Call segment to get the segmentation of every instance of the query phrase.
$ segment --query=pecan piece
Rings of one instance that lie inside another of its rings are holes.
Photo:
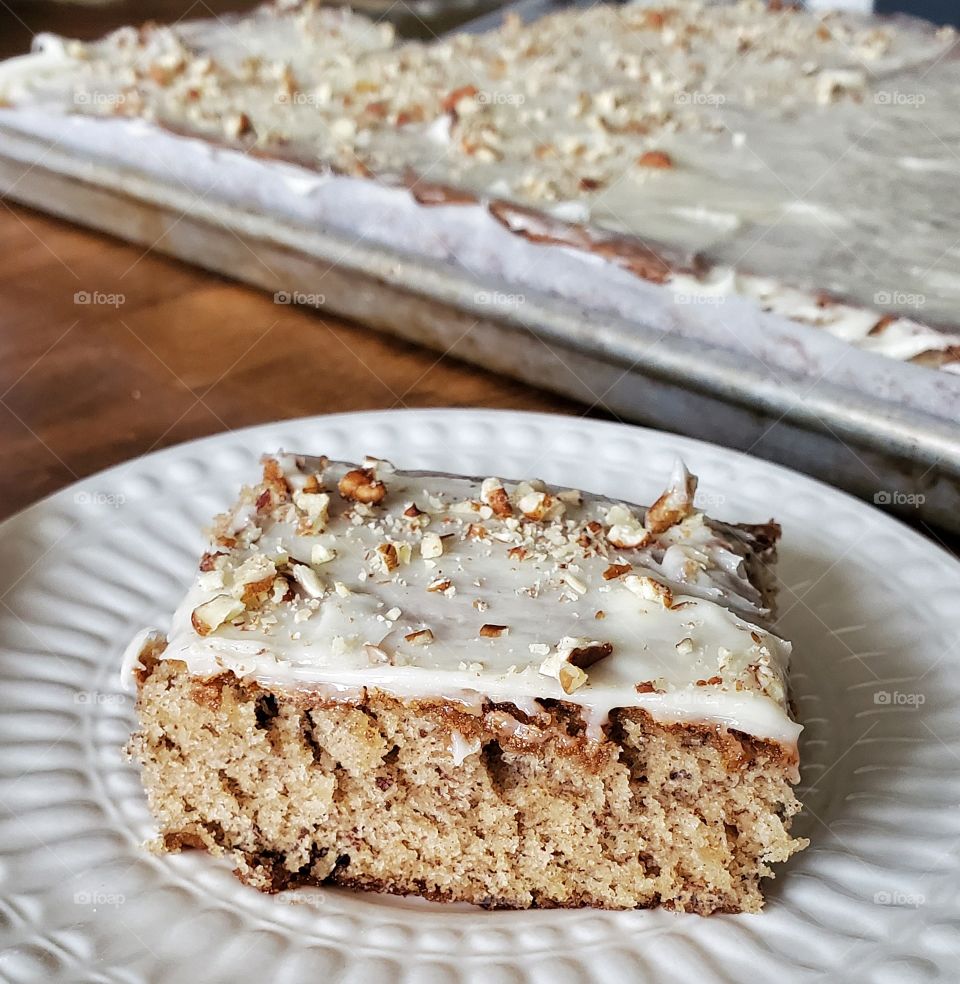
[[[366,504],[378,504],[384,499],[386,492],[386,486],[376,478],[372,469],[351,469],[339,480],[338,487],[341,496],[346,499]]]
[[[661,150],[650,150],[645,152],[636,159],[639,166],[655,169],[670,169],[674,166],[672,158],[665,152]]]
[[[510,629],[506,626],[486,623],[482,625],[479,631],[479,636],[486,638],[497,638],[508,633]]]
[[[594,641],[587,645],[573,648],[566,659],[570,664],[580,669],[586,669],[603,659],[611,655],[614,647],[608,642],[599,643]]]

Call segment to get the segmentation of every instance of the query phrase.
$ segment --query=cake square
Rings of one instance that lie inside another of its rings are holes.
[[[535,481],[508,481],[399,470],[381,459],[350,463],[282,452],[265,458],[262,478],[216,521],[194,582],[174,616],[169,637],[149,628],[133,639],[124,660],[124,678],[138,689],[139,730],[130,741],[165,850],[196,847],[230,858],[240,879],[266,892],[326,883],[497,907],[663,907],[696,913],[757,911],[764,903],[759,882],[807,842],[791,836],[799,727],[791,717],[786,687],[790,646],[770,629],[775,599],[776,523],[735,526],[707,518],[694,504],[696,480],[679,462],[665,492],[649,509]]]

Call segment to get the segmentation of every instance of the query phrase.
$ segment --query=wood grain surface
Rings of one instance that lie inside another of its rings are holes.
[[[199,436],[282,418],[342,411],[398,407],[479,406],[584,413],[583,407],[358,326],[349,325],[294,306],[274,304],[272,297],[159,256],[42,216],[0,199],[0,241],[4,245],[0,277],[0,440],[6,464],[0,471],[0,515],[5,516],[72,481],[142,453]]]

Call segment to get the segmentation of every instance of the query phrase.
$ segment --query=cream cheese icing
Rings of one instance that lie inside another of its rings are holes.
[[[228,671],[271,687],[305,689],[348,701],[371,687],[402,697],[443,698],[476,708],[485,698],[535,712],[537,699],[559,699],[580,705],[595,736],[613,708],[639,706],[663,721],[706,722],[793,745],[801,728],[789,716],[785,682],[791,646],[771,631],[761,568],[774,536],[768,527],[733,527],[708,519],[694,507],[696,480],[679,465],[665,493],[650,510],[541,484],[401,471],[379,460],[359,466],[282,453],[266,462],[265,483],[245,491],[235,508],[218,521],[211,550],[173,619],[164,658],[184,661],[193,675],[207,677]],[[156,630],[145,630],[129,646],[122,671],[129,687],[144,647],[156,641]]]

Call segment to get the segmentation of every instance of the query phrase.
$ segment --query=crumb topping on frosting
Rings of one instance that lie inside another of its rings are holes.
[[[387,462],[367,459],[361,466],[282,452],[265,459],[262,482],[244,489],[235,507],[217,519],[193,586],[175,618],[167,656],[186,660],[194,673],[232,672],[296,686],[376,687],[401,693],[480,695],[523,702],[547,698],[575,700],[604,718],[613,707],[660,700],[668,717],[762,719],[755,729],[793,734],[786,707],[785,675],[790,646],[765,627],[770,613],[752,571],[776,537],[767,528],[733,527],[708,519],[695,506],[696,479],[679,463],[664,494],[648,509],[531,480],[476,479],[398,470]]]

